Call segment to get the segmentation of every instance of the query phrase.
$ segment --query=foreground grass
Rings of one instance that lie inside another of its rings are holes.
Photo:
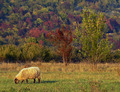
[[[63,64],[59,63],[55,64],[47,63],[38,63],[40,62],[35,63],[31,62],[33,63],[21,64],[17,64],[19,63],[14,64],[8,63],[2,63],[0,66],[0,92],[119,92],[120,90],[120,65],[118,64],[98,64],[98,68],[93,70],[92,65],[83,63],[77,64],[70,64],[69,66],[65,67]],[[15,84],[13,80],[14,80],[15,75],[23,68],[29,66],[37,66],[41,69],[42,73],[41,74],[42,79],[40,84],[38,83],[33,84],[33,80],[29,80],[29,81],[28,85],[25,81],[23,84],[19,83],[20,84]]]

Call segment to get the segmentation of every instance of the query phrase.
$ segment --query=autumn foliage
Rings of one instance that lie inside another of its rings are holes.
[[[28,36],[37,38],[41,36],[42,32],[44,34],[49,33],[43,29],[41,30],[37,28],[34,28],[30,30],[28,34]]]
[[[70,60],[71,56],[72,46],[73,37],[71,29],[69,29],[68,25],[66,28],[62,26],[61,29],[56,29],[56,31],[54,32],[49,32],[47,35],[47,36],[51,41],[56,48],[57,53],[60,55],[62,55],[63,61],[65,64],[66,66]]]

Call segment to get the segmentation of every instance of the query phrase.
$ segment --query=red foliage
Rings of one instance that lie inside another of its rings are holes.
[[[116,43],[116,48],[119,49],[120,49],[120,40],[117,40]]]
[[[45,21],[47,22],[44,22],[45,27],[46,25],[47,30],[53,29],[54,28],[54,24],[50,21]]]
[[[47,36],[51,41],[52,43],[53,41],[54,46],[57,46],[58,47],[57,51],[58,49],[58,54],[62,55],[63,59],[63,63],[64,61],[66,66],[67,64],[70,59],[72,48],[71,44],[73,40],[73,37],[72,32],[69,28],[69,27],[64,28],[63,25],[61,29],[56,29],[56,32],[49,32],[47,35]]]
[[[21,28],[23,24],[23,22],[22,21],[18,21],[18,27]]]
[[[120,40],[109,39],[110,42],[113,43],[113,49],[120,49]]]
[[[44,30],[45,29],[39,30],[38,28],[34,28],[30,30],[28,34],[29,36],[37,38],[41,36],[42,33],[47,34],[48,32]]]
[[[21,6],[20,11],[22,14],[23,12],[23,8]]]
[[[75,18],[76,21],[80,23],[82,22],[82,19],[80,15],[77,15]]]
[[[42,45],[43,45],[43,41],[41,40],[38,42]]]
[[[105,17],[106,23],[110,28],[113,32],[113,30],[114,29],[110,22],[110,20]]]
[[[37,38],[40,37],[41,33],[41,32],[38,28],[34,28],[29,31],[29,36]]]
[[[8,25],[4,23],[3,23],[0,25],[1,29],[7,29],[7,27]]]
[[[2,23],[0,25],[0,30],[4,31],[9,28],[13,28],[12,27],[10,24]]]
[[[30,18],[27,18],[26,21],[28,23],[29,27],[32,27],[32,23]]]
[[[113,36],[109,35],[109,40],[113,45],[113,49],[120,49],[120,39],[116,40],[117,39],[113,39]]]
[[[45,21],[48,21],[49,19],[49,14],[45,13],[43,13],[39,16],[40,18],[41,19]]]
[[[16,7],[12,9],[14,10],[13,11],[16,13],[18,13],[19,12],[17,7]]]
[[[53,15],[56,14],[52,11],[48,13],[51,15]]]
[[[107,17],[105,17],[106,24],[107,24],[112,32],[113,32],[114,29],[119,26],[119,25],[116,20],[111,18],[107,19]]]
[[[111,24],[114,26],[119,26],[119,22],[118,24],[117,21],[115,19],[111,18],[109,19]]]
[[[1,16],[3,13],[3,11],[1,9],[0,12]]]
[[[31,23],[31,19],[29,18],[27,18],[26,21],[27,23]]]
[[[68,14],[68,18],[73,19],[74,19],[74,16],[72,14]]]
[[[49,32],[47,31],[43,29],[42,28],[41,33],[47,34]]]

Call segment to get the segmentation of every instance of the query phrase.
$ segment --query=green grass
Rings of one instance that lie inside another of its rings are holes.
[[[70,65],[68,67],[64,67],[60,68],[57,65],[56,70],[52,67],[55,67],[56,65],[51,66],[51,68],[48,66],[50,68],[50,70],[42,68],[46,66],[42,65],[38,67],[40,67],[42,72],[41,75],[41,83],[33,83],[33,80],[29,80],[29,81],[28,85],[25,81],[21,84],[22,83],[16,84],[14,82],[14,78],[15,76],[18,72],[18,70],[14,69],[8,70],[0,69],[0,92],[119,92],[120,90],[120,77],[117,72],[116,69],[113,68],[116,66],[109,67],[105,69],[106,68],[102,68],[106,70],[100,70],[101,68],[99,69],[95,71],[92,71],[85,69],[89,67],[83,67],[85,68],[84,72],[83,70],[77,71],[72,71],[77,68],[78,70],[78,66],[76,65],[74,65],[74,67]],[[36,81],[38,82],[37,79]],[[81,68],[83,68],[82,66]]]

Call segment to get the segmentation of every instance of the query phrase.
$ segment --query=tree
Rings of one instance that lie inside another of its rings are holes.
[[[38,26],[44,22],[39,18],[37,18],[36,22],[35,20],[35,25]]]
[[[79,50],[84,56],[85,57],[90,58],[92,63],[95,65],[101,60],[99,59],[105,58],[110,51],[110,50],[112,46],[113,45],[109,45],[108,38],[109,37],[105,36],[104,31],[105,23],[104,19],[104,15],[100,13],[99,14],[95,14],[95,12],[87,11],[83,11],[83,18],[81,28],[81,30],[76,29],[76,34],[75,32],[76,38],[77,39],[79,39],[79,43],[81,47],[81,49]]]
[[[53,43],[56,48],[57,53],[60,55],[62,55],[63,61],[65,64],[66,67],[68,64],[68,62],[70,59],[72,48],[72,44],[73,36],[72,32],[69,28],[69,27],[64,28],[63,25],[61,29],[58,29],[54,32],[52,32],[48,33],[47,37],[50,38],[51,42],[53,42]]]
[[[26,38],[25,41],[27,43],[38,43],[37,39],[34,37],[28,37],[30,38]]]
[[[41,31],[37,28],[32,28],[29,32],[28,36],[29,34],[29,36],[37,38],[40,37],[41,33]]]

